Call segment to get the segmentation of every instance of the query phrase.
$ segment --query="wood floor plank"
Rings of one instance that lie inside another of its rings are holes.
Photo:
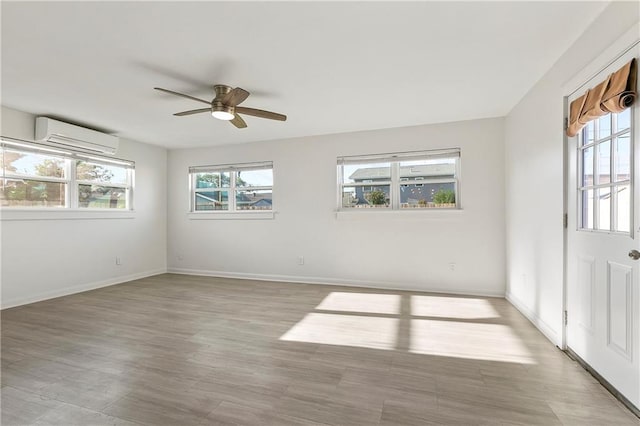
[[[640,425],[639,420],[608,393],[594,378],[545,339],[538,330],[504,299],[371,289],[165,274],[2,311],[2,425],[90,424],[145,425],[449,425],[595,424]]]
[[[4,386],[0,391],[1,397],[1,412],[0,423],[4,425],[16,425],[31,424],[48,411],[50,411],[61,405],[61,402],[44,397],[40,395],[29,392],[8,386]]]
[[[60,406],[47,412],[32,423],[35,426],[127,426],[140,426],[140,424],[115,417],[106,415],[103,413],[70,404],[61,404]]]

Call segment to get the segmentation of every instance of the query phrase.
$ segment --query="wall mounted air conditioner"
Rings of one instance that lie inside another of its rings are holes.
[[[119,138],[114,136],[45,117],[37,117],[36,122],[35,139],[39,141],[44,141],[69,147],[97,153],[109,154],[111,155],[115,154],[119,143]]]

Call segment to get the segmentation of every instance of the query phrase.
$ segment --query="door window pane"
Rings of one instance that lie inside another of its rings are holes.
[[[630,180],[630,165],[631,161],[630,140],[630,133],[627,133],[616,138],[614,149],[614,165],[615,181],[617,182]]]
[[[598,159],[597,158],[598,176],[598,184],[610,183],[611,179],[610,167],[611,161],[611,142],[612,141],[608,140],[597,145]]]
[[[608,115],[603,116],[598,119],[598,139],[601,139],[611,135],[611,114],[606,114]]]
[[[594,184],[593,177],[593,147],[590,147],[582,151],[582,173],[581,186],[590,186]]]
[[[583,131],[583,145],[591,144],[594,140],[595,134],[595,126],[594,121],[590,121],[585,127]]]
[[[617,219],[616,230],[622,232],[630,232],[631,224],[631,218],[630,214],[631,210],[631,191],[629,185],[622,185],[620,186],[614,187],[617,194],[617,210],[616,208]]]
[[[594,190],[589,189],[581,191],[581,209],[582,213],[581,218],[582,228],[587,229],[593,229],[593,215],[594,199],[593,201]]]
[[[622,112],[618,114],[617,115],[617,131],[619,132],[630,128],[630,124],[631,110],[629,107]]]
[[[597,229],[602,230],[611,230],[610,222],[611,224],[611,188],[607,187],[608,188],[601,188],[597,190],[598,218]]]
[[[65,207],[66,187],[66,183],[54,182],[47,182],[32,180],[22,180],[7,179],[1,180],[0,205],[6,207]]]
[[[197,192],[195,195],[195,210],[198,211],[226,210],[228,210],[228,191],[209,191],[205,192]]]
[[[90,185],[80,184],[78,187],[78,207],[83,208],[116,209],[127,209],[127,199],[126,188],[112,187],[97,185]]]
[[[238,190],[236,193],[236,210],[272,210],[272,190]]]

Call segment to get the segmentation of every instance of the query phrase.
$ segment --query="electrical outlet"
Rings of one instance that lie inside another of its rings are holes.
[[[449,270],[451,271],[455,271],[456,269],[456,265],[457,267],[456,263],[452,263],[454,262],[450,263],[449,264]]]
[[[118,255],[115,259],[115,264],[118,265],[122,265],[121,259]]]
[[[298,256],[297,260],[297,264],[300,265],[304,265],[304,256]]]

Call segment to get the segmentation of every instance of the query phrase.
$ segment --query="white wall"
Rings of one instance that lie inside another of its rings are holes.
[[[169,152],[169,240],[168,263],[169,271],[222,276],[345,284],[479,294],[503,295],[505,287],[504,238],[504,170],[503,119],[489,119],[454,123],[332,135],[189,150],[173,150]],[[444,148],[461,147],[462,180],[460,190],[463,212],[436,211],[387,213],[366,211],[336,218],[336,156]],[[192,220],[188,219],[189,200],[187,171],[189,166],[269,160],[274,161],[274,207],[277,212],[274,220]],[[296,262],[297,256],[305,256],[305,265],[299,266]],[[451,262],[458,264],[453,272],[448,268]]]
[[[575,43],[507,116],[505,126],[506,194],[507,298],[524,312],[554,343],[560,345],[562,337],[563,283],[563,260],[564,250],[562,221],[563,209],[563,97],[568,94],[563,86],[604,50],[634,25],[640,16],[639,2],[612,2]]]
[[[7,220],[8,215],[3,214],[0,221],[1,255],[1,292],[3,308],[125,281],[166,271],[166,177],[167,151],[162,148],[127,140],[121,140],[117,156],[136,161],[135,188],[135,212],[132,218],[118,219],[30,220]],[[2,106],[2,135],[24,139],[34,139],[35,116]],[[115,256],[122,257],[122,266],[115,265]]]

